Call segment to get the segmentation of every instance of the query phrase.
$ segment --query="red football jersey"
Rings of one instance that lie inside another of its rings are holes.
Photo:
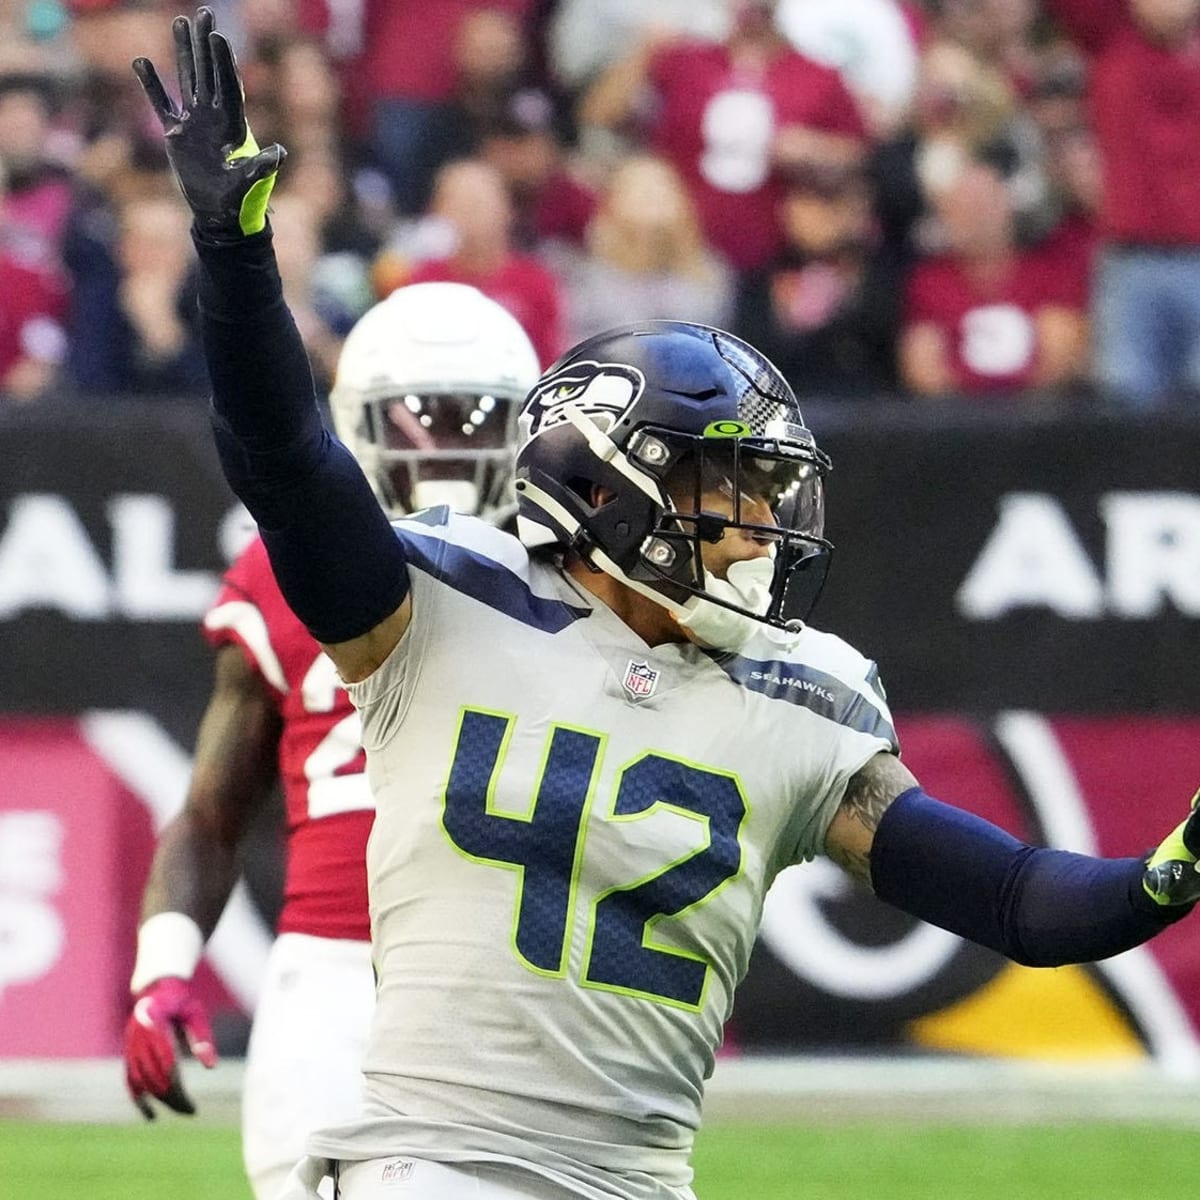
[[[773,161],[775,136],[781,128],[793,125],[864,140],[866,134],[859,108],[837,72],[789,50],[774,58],[761,75],[738,71],[727,47],[682,41],[665,46],[651,61],[650,76],[658,103],[652,131],[654,147],[680,171],[694,197],[707,240],[739,271],[763,265],[781,245],[782,237],[777,215],[783,187]]]
[[[918,263],[909,279],[904,316],[905,324],[929,323],[939,328],[947,340],[956,389],[969,396],[1021,389],[1032,382],[1039,352],[1036,318],[1041,309],[1048,306],[1084,309],[1087,286],[1082,259],[1069,270],[1066,257],[1056,252],[1034,250],[1015,257],[1009,270],[987,290],[974,284],[960,262],[950,257],[934,258]]]
[[[257,537],[226,573],[220,593],[203,621],[204,634],[214,645],[235,644],[266,683],[276,703],[283,723],[277,759],[286,808],[287,846],[284,898],[278,932],[297,932],[321,937],[366,940],[370,936],[364,851],[374,816],[373,798],[366,780],[360,721],[328,657],[288,607],[276,584],[263,543]]]
[[[66,310],[67,294],[65,289],[51,274],[23,265],[8,255],[0,254],[0,352],[0,380],[24,357],[51,362],[60,357],[65,338],[59,323]]]

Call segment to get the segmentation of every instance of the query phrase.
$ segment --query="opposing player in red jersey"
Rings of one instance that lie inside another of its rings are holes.
[[[261,541],[256,538],[231,567],[203,628],[216,650],[214,689],[198,732],[193,779],[182,813],[164,830],[150,871],[131,987],[135,999],[125,1038],[126,1079],[135,1104],[153,1118],[152,1096],[180,1113],[195,1111],[179,1077],[177,1038],[207,1067],[217,1060],[209,1021],[189,982],[238,876],[238,848],[279,779],[286,807],[287,854],[283,905],[251,1033],[245,1072],[242,1121],[245,1166],[258,1200],[277,1195],[313,1128],[354,1115],[360,1096],[360,1063],[374,997],[364,853],[374,814],[364,768],[360,723],[332,664],[282,599]],[[424,283],[399,290],[364,315],[345,343],[331,400],[336,430],[373,480],[381,503],[396,514],[443,502],[467,512],[496,513],[507,498],[517,408],[540,371],[534,349],[515,318],[473,288],[453,283]]]

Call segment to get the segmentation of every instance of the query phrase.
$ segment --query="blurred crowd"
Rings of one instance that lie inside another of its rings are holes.
[[[666,316],[723,325],[777,361],[803,397],[949,397],[965,404],[1079,394],[1142,408],[1200,396],[1200,0],[504,0],[212,0],[244,70],[250,122],[260,144],[280,140],[290,152],[273,199],[273,229],[286,291],[322,386],[329,387],[343,336],[369,305],[405,283],[442,278],[475,284],[521,319],[546,366],[571,343],[614,324]],[[191,8],[177,0],[0,0],[0,391],[10,404],[47,396],[202,395],[187,214],[167,169],[161,131],[128,66],[134,55],[149,55],[172,86],[171,15]]]

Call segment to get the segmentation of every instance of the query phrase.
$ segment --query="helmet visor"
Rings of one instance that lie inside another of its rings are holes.
[[[825,466],[812,447],[765,439],[711,439],[677,434],[663,430],[650,434],[663,448],[656,451],[666,460],[666,469],[658,472],[678,519],[693,526],[703,540],[718,540],[723,529],[729,527],[758,528],[817,539],[823,538],[825,513],[823,478]]]
[[[380,484],[393,505],[407,512],[445,503],[460,512],[485,513],[507,502],[512,472],[512,447],[515,434],[516,402],[487,394],[455,393],[413,393],[373,401],[368,405],[374,443],[379,449]]]

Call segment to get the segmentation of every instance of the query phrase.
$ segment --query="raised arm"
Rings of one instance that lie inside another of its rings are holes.
[[[614,63],[589,86],[581,98],[578,115],[581,126],[616,130],[634,117],[650,81],[650,70],[655,54],[673,38],[661,29],[651,28],[630,54]]]
[[[257,521],[277,579],[290,606],[328,652],[347,683],[367,677],[390,652],[406,629],[411,609],[404,551],[353,456],[323,428],[305,350],[283,297],[266,218],[267,203],[284,150],[276,145],[260,151],[246,124],[241,83],[230,44],[213,29],[212,11],[201,7],[193,23],[181,15],[173,23],[181,101],[176,110],[150,61],[139,57],[132,65],[163,126],[168,157],[194,218],[193,234],[200,260],[200,313],[205,352],[213,387],[212,418],[218,449],[227,480]]]
[[[189,986],[203,948],[228,900],[238,877],[238,851],[252,823],[270,796],[277,775],[279,715],[263,681],[236,646],[225,646],[217,653],[213,689],[198,732],[192,779],[182,812],[162,831],[143,897],[137,957],[131,982],[135,1005],[125,1033],[126,1080],[132,1099],[147,1118],[154,1118],[151,1096],[179,1112],[190,1113],[195,1109],[180,1079],[175,1048],[178,1035],[202,1064],[212,1067],[216,1058],[207,1016]]]
[[[985,820],[927,796],[909,771],[892,754],[880,753],[852,778],[826,837],[826,853],[882,899],[907,912],[1028,965],[1047,966],[1104,959],[1144,942],[1189,911],[1200,895],[1200,811],[1195,807],[1149,858],[1108,859],[1028,846]]]

